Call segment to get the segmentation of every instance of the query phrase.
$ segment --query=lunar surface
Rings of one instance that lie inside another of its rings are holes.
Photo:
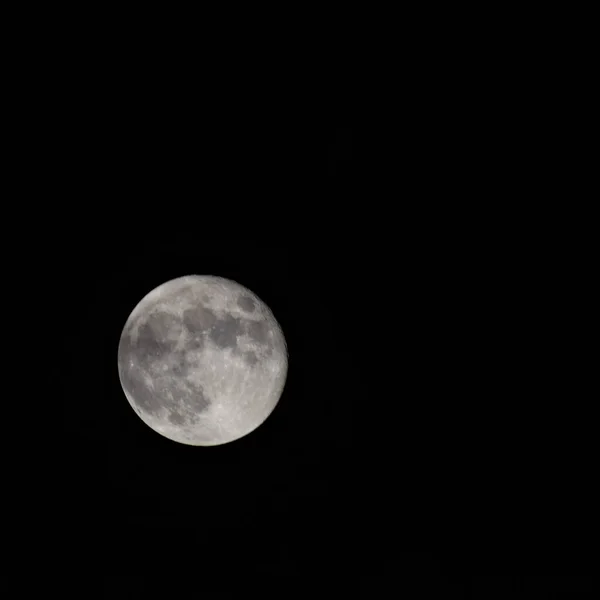
[[[197,446],[209,446],[227,443],[243,437],[261,425],[276,406],[284,387],[288,362],[286,342],[281,329],[270,309],[253,293],[236,282],[215,276],[186,276],[166,282],[146,295],[133,310],[124,327],[118,348],[118,365],[120,380],[126,397],[140,418],[156,432],[174,441]]]

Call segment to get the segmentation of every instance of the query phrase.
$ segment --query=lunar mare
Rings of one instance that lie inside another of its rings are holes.
[[[283,333],[272,312],[254,293],[237,283],[220,277],[194,275],[168,281],[147,294],[133,310],[125,325],[119,342],[118,359],[119,376],[126,398],[141,419],[150,427],[167,438],[190,445],[207,446],[224,444],[245,436],[262,424],[276,406],[285,385],[288,362],[286,342]]]

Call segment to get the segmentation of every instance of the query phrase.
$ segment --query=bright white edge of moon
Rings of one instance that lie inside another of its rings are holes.
[[[244,437],[259,427],[274,410],[283,391],[288,369],[287,345],[282,330],[270,309],[256,294],[234,281],[211,275],[190,275],[167,281],[148,293],[134,308],[124,326],[119,343],[118,358],[119,377],[126,398],[138,416],[153,430],[171,440],[194,446],[213,446],[225,444]]]

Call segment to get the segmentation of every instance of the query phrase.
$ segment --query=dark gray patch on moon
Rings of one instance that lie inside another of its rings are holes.
[[[179,413],[174,411],[172,411],[169,416],[168,419],[172,424],[177,425],[182,425],[186,423],[186,419]]]
[[[181,408],[185,412],[190,411],[196,415],[207,410],[211,404],[210,400],[204,393],[202,386],[189,381],[185,381],[185,389],[178,389],[174,386],[172,377],[166,376],[155,376],[153,383],[153,389],[148,388],[144,381],[137,384],[132,391],[132,397],[135,398],[135,403],[147,413],[151,415],[158,415],[161,409],[166,408],[170,414],[169,420],[175,424],[182,424],[188,420],[181,415]],[[171,418],[174,414],[174,419],[181,417],[182,421],[177,423]]]
[[[179,328],[180,322],[178,318],[171,314],[164,312],[157,312],[151,314],[146,322],[146,323],[150,328],[155,338],[159,340],[165,340],[173,330]]]
[[[255,308],[255,304],[254,300],[250,297],[246,295],[242,295],[237,299],[237,304],[240,308],[246,312],[253,312]]]
[[[178,290],[177,295],[179,297],[192,298],[193,296],[193,287],[190,285],[184,285]]]
[[[122,383],[124,388],[135,401],[135,405],[148,414],[153,415],[158,413],[162,406],[162,400],[147,386],[143,376],[143,371],[138,367],[133,367],[124,369],[121,374]]]
[[[254,366],[258,363],[258,359],[257,355],[253,352],[252,351],[248,351],[243,354],[245,362],[250,366]]]
[[[195,413],[200,413],[205,411],[211,404],[210,400],[204,393],[202,386],[198,385],[192,385],[193,389],[181,399],[182,404],[191,410]]]
[[[136,355],[140,360],[146,366],[154,360],[162,357],[173,352],[177,344],[177,339],[173,339],[181,332],[181,324],[177,318],[172,315],[165,313],[157,313],[150,316],[147,321],[139,327],[137,339],[135,343]]]
[[[176,376],[185,376],[188,370],[188,366],[186,363],[185,352],[178,352],[175,356],[172,364],[170,368],[171,373]]]
[[[186,348],[191,351],[199,352],[203,348],[205,344],[205,340],[202,334],[196,334],[187,344]]]
[[[183,314],[183,321],[189,332],[194,333],[201,333],[209,329],[216,321],[216,315],[208,308],[202,306],[198,306],[193,308],[185,310]]]
[[[219,348],[236,347],[237,345],[237,336],[242,333],[242,329],[240,320],[230,315],[225,315],[224,317],[218,320],[212,328],[209,335],[212,340]]]
[[[163,341],[156,338],[153,333],[151,326],[148,324],[144,324],[139,328],[137,339],[135,343],[136,353],[136,357],[139,358],[142,364],[147,364],[160,357],[169,350],[168,345]]]
[[[247,332],[250,337],[255,341],[260,344],[266,344],[269,339],[269,327],[265,321],[250,321],[247,325]]]

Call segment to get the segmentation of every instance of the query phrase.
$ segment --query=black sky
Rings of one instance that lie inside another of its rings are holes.
[[[336,247],[305,228],[310,207],[339,195],[353,159],[352,124],[293,122],[257,118],[255,125],[233,119],[197,131],[196,142],[187,139],[179,124],[159,131],[138,114],[138,120],[104,118],[74,135],[75,148],[81,143],[82,155],[71,152],[73,175],[70,185],[85,194],[67,260],[72,270],[71,291],[79,298],[69,342],[74,381],[64,397],[64,506],[74,547],[114,565],[107,569],[157,570],[174,573],[195,561],[219,572],[231,561],[238,572],[266,577],[295,574],[307,558],[316,572],[323,570],[334,547],[340,566],[350,558],[340,541],[353,536],[346,523],[352,518],[353,502],[343,496],[351,469],[355,416],[352,408],[361,358],[352,351],[353,331],[343,325],[355,308],[340,286],[345,269],[335,269]],[[135,304],[159,283],[188,274],[213,274],[233,279],[254,291],[270,306],[283,329],[289,349],[289,371],[285,390],[275,411],[257,431],[234,443],[211,449],[179,445],[153,432],[133,413],[122,392],[117,373],[117,349],[122,327]],[[80,140],[92,136],[99,142],[94,148]]]
[[[132,102],[132,111],[93,119],[82,113],[82,126],[70,134],[63,167],[70,173],[64,194],[77,200],[65,215],[70,238],[64,249],[68,296],[77,298],[68,337],[70,376],[64,390],[62,512],[78,569],[105,564],[107,598],[162,595],[176,585],[195,587],[188,573],[199,573],[202,593],[215,588],[222,594],[284,578],[278,595],[286,598],[291,586],[312,595],[316,580],[333,597],[343,590],[377,598],[392,587],[417,597],[462,597],[486,586],[523,594],[534,587],[493,576],[518,569],[507,557],[529,558],[528,544],[510,533],[535,531],[537,543],[554,535],[546,526],[554,481],[575,489],[583,484],[554,441],[572,442],[573,434],[557,432],[541,398],[520,384],[528,373],[538,373],[537,327],[523,328],[537,311],[547,275],[522,260],[521,243],[502,244],[502,228],[489,218],[470,228],[473,211],[448,196],[459,166],[438,148],[429,151],[421,126],[404,130],[398,159],[386,131],[383,141],[335,112],[317,110],[292,116],[271,110],[238,116],[224,108],[227,118],[189,120],[189,109],[158,122]],[[122,393],[117,374],[117,348],[121,330],[134,305],[149,291],[169,279],[193,273],[223,275],[252,289],[270,306],[284,330],[290,354],[288,380],[278,408],[258,430],[233,444],[211,448],[181,446],[154,433],[134,414]],[[397,188],[383,188],[376,169],[398,173]],[[435,125],[429,125],[427,140],[435,139]]]

